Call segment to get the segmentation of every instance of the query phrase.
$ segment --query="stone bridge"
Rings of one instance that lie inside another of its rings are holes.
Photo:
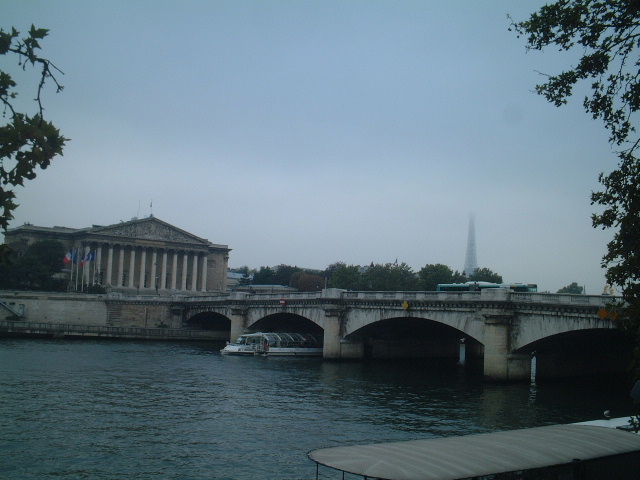
[[[604,373],[625,369],[622,336],[608,307],[616,298],[609,296],[596,296],[534,293],[518,293],[501,289],[489,289],[478,292],[354,292],[328,288],[320,293],[274,294],[255,294],[234,293],[226,296],[186,298],[180,302],[184,324],[208,324],[207,328],[229,329],[231,342],[245,331],[289,330],[323,334],[324,340],[324,359],[337,359],[440,357],[455,358],[471,364],[477,360],[488,378],[501,381],[524,380],[530,378],[533,363],[539,378]]]

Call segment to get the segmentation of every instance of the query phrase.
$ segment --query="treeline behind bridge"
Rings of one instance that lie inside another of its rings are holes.
[[[317,291],[327,287],[359,291],[435,291],[439,283],[463,283],[469,281],[482,281],[502,283],[502,276],[487,268],[480,268],[472,275],[467,276],[464,272],[455,271],[443,264],[428,264],[416,272],[406,263],[371,264],[367,266],[349,265],[343,262],[337,262],[322,270],[303,269],[296,266],[284,265],[273,267],[261,267],[257,270],[252,270],[246,266],[230,271],[243,275],[240,285],[280,285],[293,287],[301,291]]]

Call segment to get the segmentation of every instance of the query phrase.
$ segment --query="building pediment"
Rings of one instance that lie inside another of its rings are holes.
[[[86,234],[94,237],[108,237],[112,239],[120,238],[123,240],[140,240],[157,241],[204,246],[208,246],[209,242],[153,217],[131,221],[103,227],[92,228],[86,231]]]

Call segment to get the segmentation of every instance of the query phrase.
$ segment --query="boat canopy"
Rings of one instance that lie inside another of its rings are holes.
[[[411,441],[326,448],[310,451],[308,457],[318,464],[367,478],[386,480],[456,480],[557,466],[575,464],[576,460],[586,461],[640,451],[640,436],[613,428],[573,424],[569,424],[455,437],[435,438]]]
[[[319,342],[314,336],[310,334],[274,332],[260,332],[256,333],[244,334],[239,337],[248,340],[255,339],[266,340],[271,346],[288,347],[292,347],[304,345],[311,346],[317,346]]]

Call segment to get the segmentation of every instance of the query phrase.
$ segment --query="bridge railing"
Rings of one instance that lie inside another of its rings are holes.
[[[620,301],[620,297],[605,295],[586,295],[535,293],[522,293],[504,289],[486,289],[481,291],[457,292],[421,291],[350,291],[339,289],[325,289],[319,292],[264,293],[233,292],[209,296],[183,297],[179,299],[188,302],[218,301],[225,300],[250,300],[254,301],[269,300],[277,300],[316,299],[321,298],[346,300],[374,300],[421,301],[506,301],[585,306],[602,306]]]

